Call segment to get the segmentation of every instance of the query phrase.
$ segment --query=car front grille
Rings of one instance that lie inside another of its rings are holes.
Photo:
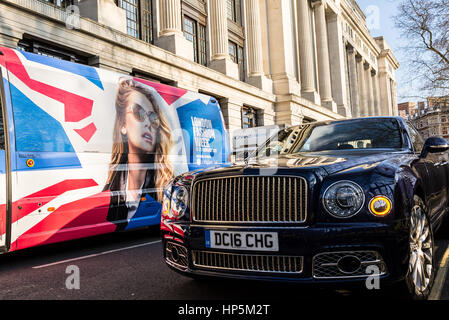
[[[207,269],[254,272],[289,274],[298,274],[302,273],[303,267],[303,257],[299,256],[282,256],[260,255],[255,255],[239,254],[218,252],[200,251],[192,250],[193,265],[198,268]]]
[[[317,254],[313,259],[313,277],[319,279],[351,278],[362,277],[367,277],[376,273],[378,276],[386,274],[386,266],[380,254],[374,251],[348,251],[346,252],[332,252]],[[358,268],[354,268],[351,272],[349,272],[343,268],[341,262],[343,258],[349,258],[347,257],[358,260],[360,264]]]
[[[194,221],[201,222],[254,223],[304,223],[307,215],[307,184],[305,179],[301,177],[273,176],[236,176],[201,180],[195,183],[193,187],[192,209]]]

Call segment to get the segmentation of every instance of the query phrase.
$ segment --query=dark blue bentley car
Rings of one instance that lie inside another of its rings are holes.
[[[434,244],[433,235],[440,226],[448,207],[448,157],[449,143],[443,138],[433,137],[424,142],[417,131],[400,117],[375,117],[358,119],[312,123],[285,129],[270,139],[243,163],[188,173],[174,179],[166,188],[161,225],[165,261],[171,268],[186,275],[316,283],[361,282],[374,275],[382,282],[399,282],[413,298],[425,299],[429,294],[435,277]]]

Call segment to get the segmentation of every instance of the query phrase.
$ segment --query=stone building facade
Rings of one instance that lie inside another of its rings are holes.
[[[439,136],[449,140],[449,97],[428,97],[427,100],[427,108],[409,117],[409,118],[415,127],[420,133],[424,139],[426,139],[432,136]]]
[[[449,106],[444,108],[427,111],[426,113],[420,115],[416,114],[417,115],[411,117],[412,122],[417,130],[418,130],[424,139],[426,139],[432,136],[439,136],[449,140]]]
[[[417,110],[416,109],[416,103],[414,102],[404,102],[398,104],[398,110],[400,115],[404,117],[411,116],[415,114]]]
[[[219,100],[229,131],[246,127],[280,124],[293,125],[308,121],[379,115],[397,115],[395,71],[399,65],[388,45],[382,37],[373,38],[368,31],[365,16],[355,0],[126,0],[0,0],[0,45],[39,53],[137,76],[214,96]]]

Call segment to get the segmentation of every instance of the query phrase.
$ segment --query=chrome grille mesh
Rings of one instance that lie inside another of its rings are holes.
[[[307,212],[307,185],[305,179],[300,177],[270,176],[237,176],[211,179],[199,181],[194,184],[193,191],[192,208],[194,221],[207,222],[231,222],[240,223],[244,222],[259,223],[300,223],[305,221]]]
[[[235,254],[231,253],[224,253],[204,251],[196,251],[192,251],[193,263],[195,267],[213,269],[258,272],[283,273],[287,273],[298,274],[302,272],[303,258],[299,256],[280,256],[258,255]]]
[[[187,250],[184,246],[170,242],[167,242],[166,247],[166,260],[172,265],[180,269],[186,269],[188,266],[188,259]],[[172,253],[175,248],[179,257],[177,261],[174,260]]]
[[[348,252],[334,252],[318,254],[313,259],[313,274],[314,278],[344,278],[368,276],[366,271],[368,266],[374,266],[378,267],[381,276],[386,273],[386,266],[380,254],[374,251],[350,251]],[[338,267],[338,261],[345,256],[354,256],[360,260],[361,264],[359,269],[350,274],[342,272]]]

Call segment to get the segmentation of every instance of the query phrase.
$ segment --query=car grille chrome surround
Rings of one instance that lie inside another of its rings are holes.
[[[317,279],[325,279],[348,278],[366,277],[375,275],[380,276],[386,274],[387,271],[386,266],[380,254],[375,251],[347,251],[345,252],[333,252],[321,253],[314,256],[312,269],[313,277]],[[342,269],[339,263],[344,258],[350,258],[358,260],[360,262],[360,266],[354,270],[350,272],[343,270]],[[373,271],[366,269],[371,266],[377,267],[371,270],[378,270],[379,273],[373,274]]]
[[[191,204],[193,215],[193,221],[197,222],[256,223],[302,223],[306,221],[307,213],[307,182],[303,177],[291,176],[232,176],[200,180],[194,183]]]
[[[166,262],[172,266],[178,269],[182,270],[186,270],[188,267],[188,260],[187,249],[182,245],[171,242],[167,242],[165,250],[166,250]]]
[[[253,255],[203,251],[192,251],[193,265],[198,268],[235,271],[255,272],[285,274],[301,274],[303,270],[303,256],[284,256],[262,255]]]

